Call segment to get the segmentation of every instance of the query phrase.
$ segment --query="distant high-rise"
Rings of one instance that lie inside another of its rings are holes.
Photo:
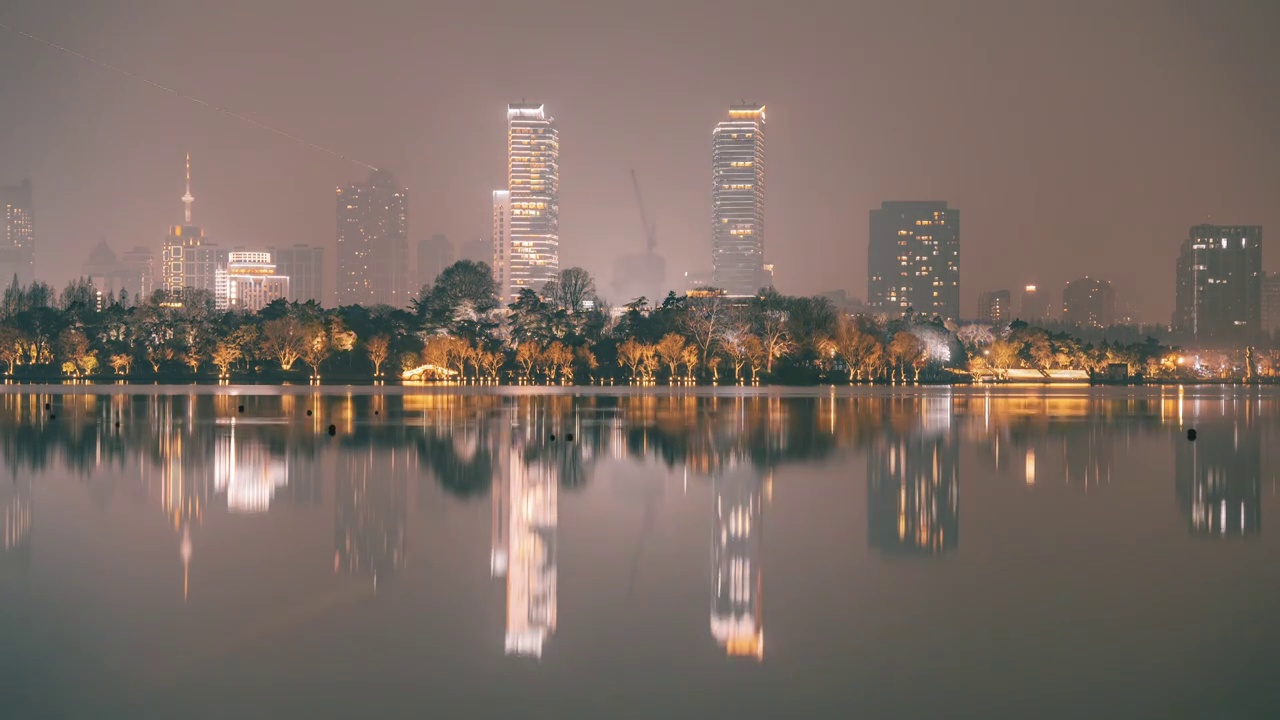
[[[1047,292],[1040,289],[1035,285],[1026,285],[1021,296],[1021,307],[1017,314],[1018,319],[1028,322],[1042,321],[1049,318],[1050,300]]]
[[[132,297],[136,296],[141,299],[148,297],[154,289],[155,256],[152,250],[142,246],[138,246],[129,251],[122,253],[119,260],[120,286]]]
[[[32,186],[29,180],[24,180],[20,185],[0,188],[0,276],[5,286],[10,285],[15,274],[20,285],[27,285],[34,281],[34,259],[35,237]]]
[[[87,278],[100,295],[100,303],[104,298],[108,301],[115,296],[117,288],[121,286],[122,282],[120,275],[120,260],[104,238],[95,246],[82,266],[82,275]]]
[[[1262,228],[1258,226],[1227,226],[1199,225],[1191,228],[1188,238],[1183,242],[1176,267],[1175,309],[1173,324],[1199,342],[1217,342],[1229,344],[1255,341],[1262,331]]]
[[[274,301],[289,298],[290,277],[280,273],[269,252],[235,250],[229,253],[224,267],[219,269],[219,282],[216,294],[216,308],[220,310],[232,309],[256,312],[261,310]]]
[[[493,245],[493,237],[477,237],[462,243],[459,247],[456,259],[460,260],[464,259],[488,264],[492,264],[494,260]]]
[[[1108,327],[1115,323],[1115,293],[1109,281],[1085,277],[1068,283],[1063,291],[1063,318],[1064,322],[1081,326]]]
[[[286,248],[271,248],[270,252],[276,264],[278,273],[290,278],[287,299],[292,302],[304,302],[314,301],[321,304],[325,303],[324,292],[324,249],[303,244],[296,244]]]
[[[207,241],[203,229],[192,224],[192,205],[194,198],[191,193],[190,157],[188,153],[186,160],[186,191],[182,199],[184,206],[184,224],[171,226],[163,244],[161,281],[163,288],[174,294],[180,294],[188,290],[201,290],[215,296],[217,289],[217,270],[226,260],[226,251]]]
[[[1011,296],[1009,290],[996,290],[981,293],[978,300],[977,319],[993,325],[1002,325],[1011,321],[1012,316]]]
[[[508,173],[507,190],[494,193],[495,232],[494,237],[495,277],[500,278],[499,286],[503,302],[512,302],[523,288],[538,290],[559,273],[559,249],[558,208],[559,197],[558,132],[553,118],[547,114],[543,105],[534,103],[520,103],[508,105]],[[498,213],[504,211],[502,234],[498,232]]]
[[[509,191],[501,190],[493,192],[493,220],[492,261],[495,281],[502,304],[514,302],[520,288],[512,281],[512,247],[510,231],[510,218],[511,204]]]
[[[408,213],[407,190],[400,186],[392,174],[383,170],[376,170],[371,173],[367,182],[351,184],[337,189],[336,204],[337,228],[337,289],[339,304],[386,304],[395,307],[405,307],[418,289],[410,287],[408,265]]]
[[[731,105],[727,119],[717,124],[712,134],[712,248],[713,284],[731,296],[752,296],[772,280],[764,271],[764,191],[764,131],[766,119],[765,106],[761,104]]]
[[[438,234],[419,240],[417,247],[418,284],[419,288],[433,283],[443,270],[455,262],[454,246],[447,236],[442,234]]]
[[[943,319],[958,319],[960,312],[960,214],[958,209],[950,209],[944,201],[889,201],[870,213],[870,234],[868,250],[868,303],[874,309],[895,314],[911,309],[926,316],[940,315]]]
[[[1280,330],[1280,273],[1266,273],[1262,279],[1262,308],[1261,319],[1263,332],[1274,338]]]

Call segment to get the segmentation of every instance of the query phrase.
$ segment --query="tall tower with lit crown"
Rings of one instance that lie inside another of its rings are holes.
[[[186,156],[185,172],[186,190],[181,199],[184,204],[184,224],[171,226],[163,244],[161,272],[161,287],[173,294],[179,295],[192,290],[207,291],[211,297],[216,294],[219,266],[225,262],[225,251],[206,240],[203,228],[192,224],[192,205],[190,157],[188,152]]]
[[[537,290],[559,273],[558,188],[558,133],[554,119],[546,113],[544,104],[522,103],[508,105],[508,185],[506,194],[494,193],[495,217],[495,276],[500,279],[500,290],[503,302],[510,303],[526,288]],[[503,234],[496,231],[498,212],[506,212],[506,226]]]
[[[730,107],[728,119],[717,124],[713,132],[712,242],[713,284],[731,296],[751,296],[772,282],[771,272],[766,273],[764,259],[764,146],[765,106],[761,104],[743,104]]]

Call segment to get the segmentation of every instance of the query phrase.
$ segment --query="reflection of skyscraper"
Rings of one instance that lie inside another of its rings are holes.
[[[556,533],[558,521],[558,475],[554,458],[526,460],[526,441],[536,442],[544,435],[537,423],[525,423],[523,437],[516,434],[520,431],[503,422],[499,435],[499,473],[505,476],[494,488],[495,493],[503,484],[508,494],[507,606],[505,647],[507,654],[540,657],[545,640],[555,631],[557,610],[557,570]]]
[[[755,470],[745,464],[716,475],[713,484],[712,590],[710,623],[712,635],[730,656],[746,656],[763,657],[763,635],[762,562],[764,481]]]
[[[956,548],[958,544],[959,445],[956,434],[949,425],[949,417],[924,407],[923,427],[899,434],[890,428],[883,439],[877,441],[869,455],[868,486],[868,529],[870,545],[885,553],[906,554],[933,554]],[[921,399],[921,405],[935,405],[935,399]],[[939,409],[946,403],[936,403]]]
[[[396,458],[389,454],[374,454],[371,449],[368,455],[351,454],[348,467],[339,473],[335,483],[335,571],[372,576],[375,586],[380,576],[385,579],[394,576],[405,563],[407,479],[403,463],[396,463]]]
[[[1258,534],[1261,522],[1261,441],[1258,429],[1243,419],[1234,424],[1201,425],[1197,428],[1198,436],[1194,443],[1181,438],[1176,440],[1175,463],[1176,486],[1181,512],[1187,520],[1192,534],[1206,536],[1242,536]]]
[[[235,423],[218,429],[215,441],[214,472],[215,492],[226,492],[228,509],[234,512],[251,513],[266,512],[277,489],[287,486],[289,471],[287,458],[274,456],[264,443],[237,437]]]
[[[11,564],[26,567],[30,565],[31,551],[32,510],[30,479],[15,479],[11,481],[0,482],[0,567]]]

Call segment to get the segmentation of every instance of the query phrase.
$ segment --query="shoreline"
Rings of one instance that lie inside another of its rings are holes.
[[[594,385],[547,386],[537,385],[373,385],[320,384],[316,385],[236,384],[94,384],[90,383],[56,384],[30,384],[8,383],[0,386],[0,396],[29,395],[175,396],[180,395],[217,396],[300,396],[309,395],[396,396],[427,395],[528,397],[533,396],[585,397],[636,396],[671,397],[785,397],[798,398],[878,396],[911,396],[1012,394],[1070,396],[1131,395],[1156,396],[1179,392],[1209,390],[1253,390],[1280,386],[1272,383],[1219,383],[1185,384],[1012,384],[927,384],[893,385],[877,384],[792,386],[776,385],[746,386]]]

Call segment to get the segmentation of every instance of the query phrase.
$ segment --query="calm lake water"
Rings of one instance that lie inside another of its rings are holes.
[[[1276,453],[1280,451],[1280,392],[1254,389],[888,390],[796,393],[466,394],[407,392],[244,394],[27,394],[12,386],[1,396],[0,717],[315,718],[435,717],[556,718],[760,717],[1277,717],[1280,708],[1280,543]]]

